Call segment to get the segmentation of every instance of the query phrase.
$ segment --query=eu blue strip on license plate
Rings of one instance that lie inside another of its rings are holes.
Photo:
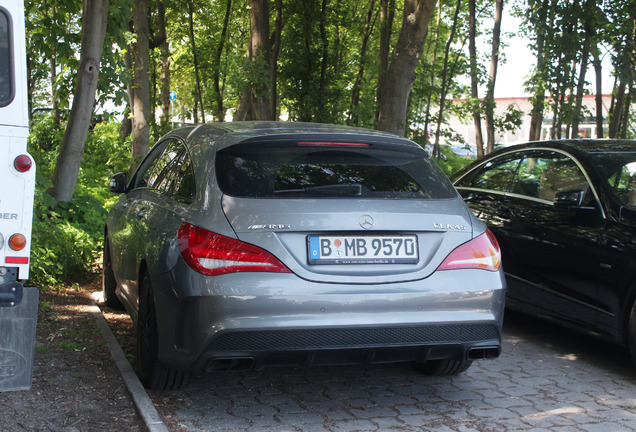
[[[401,235],[399,236],[308,236],[308,263],[313,264],[392,264],[417,263],[419,259],[417,239],[416,235]]]

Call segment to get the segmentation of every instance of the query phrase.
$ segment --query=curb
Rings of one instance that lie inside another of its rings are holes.
[[[152,402],[149,396],[133,369],[125,355],[120,345],[113,334],[101,311],[91,297],[90,313],[95,317],[99,329],[106,342],[111,354],[130,393],[137,410],[141,417],[146,428],[150,432],[169,432],[169,431]]]

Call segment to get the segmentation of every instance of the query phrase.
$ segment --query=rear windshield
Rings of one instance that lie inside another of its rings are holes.
[[[377,146],[363,147],[301,146],[296,144],[286,145],[275,143],[260,143],[235,145],[219,151],[216,158],[216,173],[221,190],[226,194],[241,197],[278,198],[326,198],[349,197],[405,199],[443,199],[456,197],[455,190],[445,174],[428,157],[424,151],[398,151]]]

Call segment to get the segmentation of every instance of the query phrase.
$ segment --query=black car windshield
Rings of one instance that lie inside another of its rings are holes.
[[[336,198],[347,197],[409,199],[448,199],[456,196],[455,189],[440,168],[429,159],[423,151],[400,151],[384,146],[380,148],[372,146],[329,146],[268,143],[234,145],[218,152],[216,159],[216,173],[220,188],[226,194],[242,197],[277,198]]]
[[[602,153],[593,153],[591,157],[600,171],[602,178],[606,181],[610,188],[618,199],[623,205],[636,208],[636,152],[604,152]]]

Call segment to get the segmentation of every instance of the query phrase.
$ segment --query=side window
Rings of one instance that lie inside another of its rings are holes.
[[[194,198],[195,186],[194,177],[191,164],[191,159],[185,145],[180,141],[175,139],[163,145],[164,149],[158,149],[159,154],[154,160],[150,161],[146,167],[142,167],[137,177],[136,187],[146,187],[158,190],[184,200],[189,201]]]
[[[538,159],[542,166],[539,182],[538,193],[537,197],[544,200],[553,201],[557,193],[568,191],[582,191],[585,193],[583,202],[591,202],[590,187],[583,173],[574,160],[567,156],[559,153],[554,153],[553,157],[546,157],[542,159]]]
[[[179,148],[177,157],[172,160],[171,167],[172,174],[170,178],[170,182],[166,184],[166,190],[169,194],[188,202],[194,198],[195,192],[195,183],[192,169],[190,156],[185,146],[181,143],[177,143]]]
[[[163,191],[167,190],[170,183],[174,165],[177,164],[180,156],[179,151],[180,150],[179,146],[175,145],[176,141],[169,143],[163,153],[157,158],[156,162],[148,172],[147,180],[148,182],[147,187]]]
[[[542,154],[535,152],[528,152],[524,157],[519,167],[518,175],[513,188],[513,192],[517,194],[535,198],[539,198],[539,190],[541,183],[541,178],[542,174],[550,160],[550,158],[542,157]]]
[[[165,149],[166,145],[165,143],[160,143],[151,149],[150,153],[146,159],[142,163],[136,172],[132,189],[149,187],[150,175],[152,175],[160,161],[162,155]]]
[[[457,186],[462,187],[468,187],[505,192],[511,192],[519,195],[553,201],[558,192],[581,190],[585,192],[584,203],[592,202],[593,198],[588,192],[590,188],[584,174],[573,159],[562,153],[551,151],[527,151],[513,154],[485,164],[476,176],[462,179]]]
[[[0,107],[7,106],[13,99],[13,93],[12,55],[12,47],[10,19],[5,10],[0,8]]]
[[[624,205],[632,207],[636,207],[636,162],[629,162],[621,167],[619,172],[616,173],[609,181],[613,187],[616,194]]]
[[[513,156],[486,163],[482,168],[477,175],[470,178],[463,178],[457,186],[464,187],[468,187],[506,192],[510,191],[514,183],[520,163],[523,157],[519,155],[513,155]]]

